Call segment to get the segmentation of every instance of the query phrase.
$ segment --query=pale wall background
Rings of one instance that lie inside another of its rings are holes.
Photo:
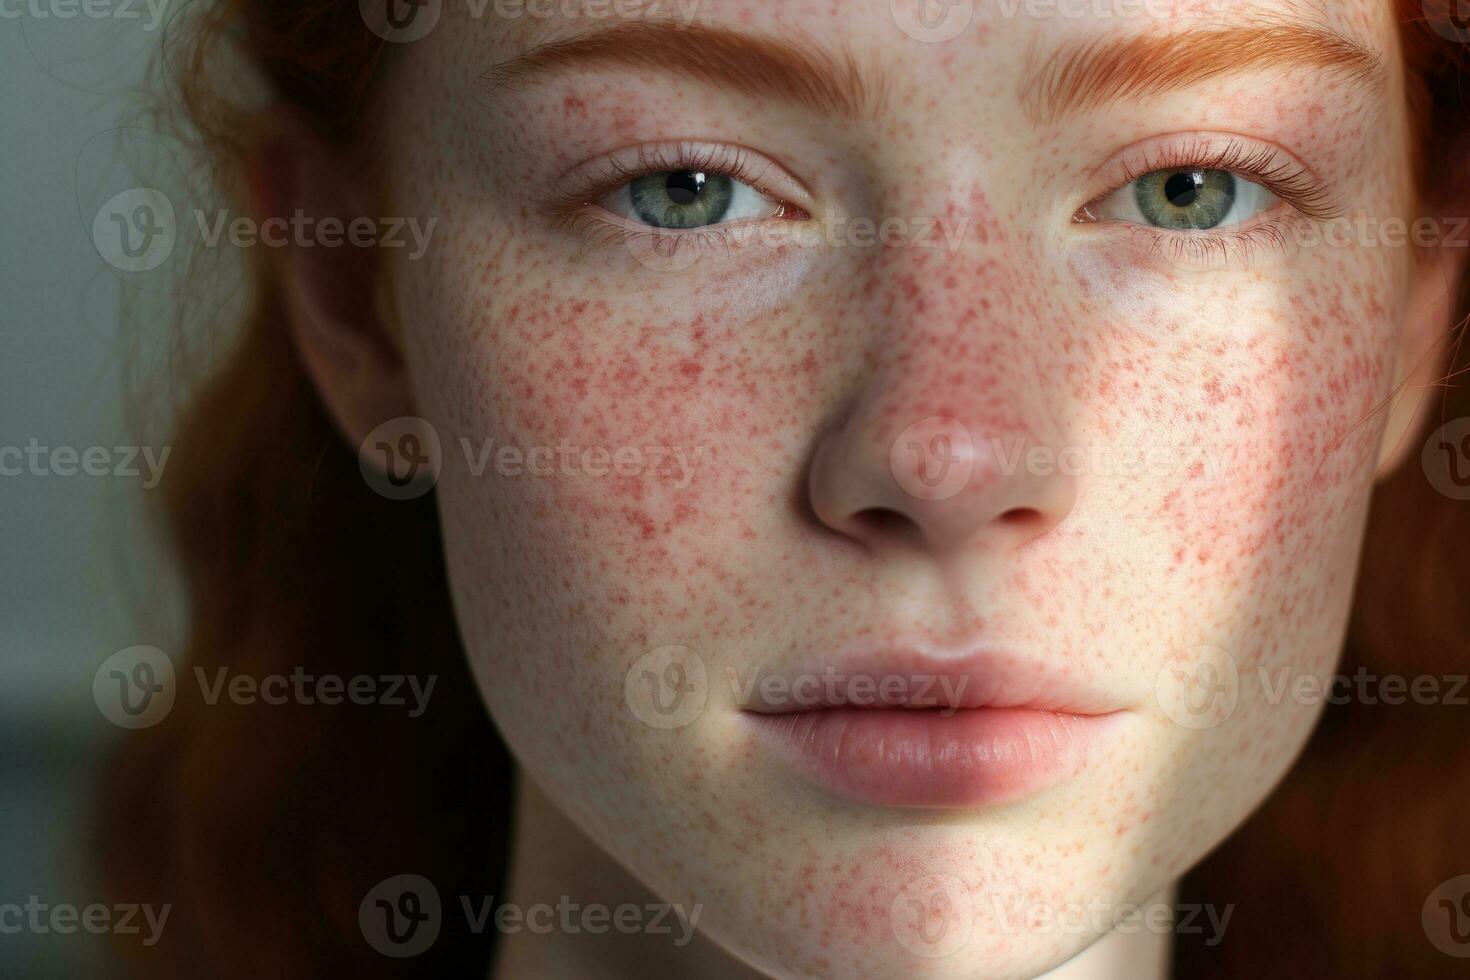
[[[127,275],[105,262],[91,236],[92,220],[108,188],[126,189],[129,179],[118,165],[118,126],[135,113],[146,65],[165,31],[141,0],[91,6],[106,15],[89,17],[69,0],[26,0],[0,9],[0,180],[0,243],[0,449],[27,446],[113,447],[139,443],[122,414],[124,366],[161,340],[120,326],[119,303],[136,290],[154,291],[162,275]],[[117,729],[104,719],[92,697],[92,678],[105,657],[128,646],[172,642],[139,621],[139,598],[167,602],[169,590],[150,557],[140,502],[147,497],[139,476],[0,475],[0,905],[30,899],[81,906],[104,899],[89,877],[84,838],[95,816],[88,793]],[[27,928],[18,934],[0,933],[0,977],[112,977],[105,936],[43,934]]]

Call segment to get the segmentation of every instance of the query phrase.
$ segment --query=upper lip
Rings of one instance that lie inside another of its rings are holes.
[[[991,648],[947,652],[898,643],[881,651],[858,651],[827,658],[811,658],[786,669],[757,668],[745,675],[732,676],[740,709],[761,714],[777,714],[843,708],[973,709],[1011,707],[1083,715],[1102,715],[1123,709],[1124,703],[1103,685],[1055,663]]]

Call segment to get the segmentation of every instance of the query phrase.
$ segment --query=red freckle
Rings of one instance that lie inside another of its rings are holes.
[[[1206,394],[1208,403],[1213,406],[1219,405],[1226,399],[1218,377],[1207,382],[1204,387]]]
[[[699,378],[703,370],[703,366],[694,360],[687,359],[681,362],[678,369],[681,375],[693,381]]]
[[[623,512],[626,519],[631,523],[639,527],[642,538],[646,540],[653,538],[656,533],[656,525],[650,516],[641,511],[625,508]]]

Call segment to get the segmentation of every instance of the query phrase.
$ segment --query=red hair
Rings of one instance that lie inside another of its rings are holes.
[[[186,683],[165,723],[127,736],[106,782],[98,832],[105,879],[119,901],[172,903],[167,935],[151,949],[119,937],[146,977],[484,976],[494,933],[471,934],[459,915],[444,915],[445,931],[424,956],[395,961],[371,949],[358,929],[357,908],[374,884],[400,873],[422,874],[446,896],[499,894],[507,858],[511,762],[480,700],[454,627],[433,500],[389,501],[369,490],[302,368],[288,334],[278,281],[264,261],[255,266],[253,302],[235,346],[181,415],[163,496],[170,540],[185,574],[192,620],[181,669],[242,673],[409,674],[438,677],[434,695],[422,717],[360,707],[206,705]],[[1295,769],[1257,814],[1183,882],[1181,901],[1235,905],[1223,942],[1210,948],[1189,934],[1176,937],[1177,972],[1189,977],[1448,975],[1455,963],[1428,943],[1420,919],[1422,903],[1441,880],[1470,870],[1462,826],[1470,801],[1469,715],[1456,708],[1349,704],[1331,706]],[[207,70],[226,48],[236,48],[323,138],[345,145],[358,138],[385,47],[349,1],[223,0],[170,46],[179,99],[226,191],[244,199],[251,116],[222,98]],[[1343,670],[1446,675],[1470,642],[1470,613],[1457,592],[1470,569],[1470,510],[1437,494],[1411,465],[1377,491]],[[1401,0],[1402,38],[1414,139],[1409,150],[1426,209],[1459,204],[1430,178],[1460,173],[1470,118],[1461,102],[1462,47],[1431,30],[1421,13],[1436,3]],[[1445,417],[1470,415],[1465,389],[1447,388]],[[1451,377],[1470,367],[1456,342]]]

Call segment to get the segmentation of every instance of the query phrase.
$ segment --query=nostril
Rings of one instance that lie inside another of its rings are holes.
[[[901,536],[921,534],[919,527],[912,518],[895,509],[878,507],[858,511],[852,515],[851,521],[861,529],[874,534],[885,536]]]
[[[1004,511],[997,519],[998,523],[1019,527],[1035,526],[1044,520],[1043,514],[1035,508],[1019,507]]]

